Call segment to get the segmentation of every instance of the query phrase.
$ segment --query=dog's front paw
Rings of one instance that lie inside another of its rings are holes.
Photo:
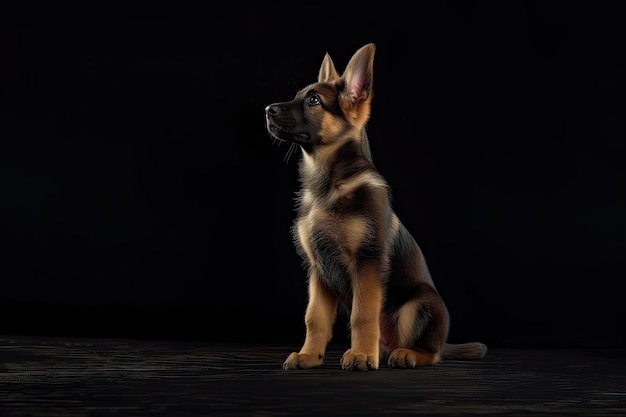
[[[283,369],[289,370],[294,369],[305,369],[320,366],[323,362],[323,355],[319,355],[311,354],[304,353],[292,352],[288,357],[283,364]]]
[[[378,365],[379,359],[377,354],[368,354],[359,352],[355,352],[351,349],[349,349],[342,355],[341,361],[342,369],[351,370],[358,370],[365,371],[374,370],[378,369]]]

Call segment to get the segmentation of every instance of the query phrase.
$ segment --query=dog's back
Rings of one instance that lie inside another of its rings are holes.
[[[369,119],[372,100],[374,45],[369,43],[354,53],[341,77],[327,53],[318,74],[318,82],[310,85],[298,92],[294,100],[270,105],[266,108],[267,129],[274,138],[300,146],[303,152],[300,162],[301,189],[297,201],[298,214],[293,227],[294,242],[307,267],[309,282],[309,301],[305,318],[307,329],[305,342],[301,350],[290,355],[283,366],[288,369],[321,365],[326,347],[332,336],[332,327],[338,306],[342,306],[350,315],[351,333],[351,346],[342,358],[342,367],[349,369],[377,369],[380,355],[387,357],[389,366],[406,367],[434,364],[443,358],[476,359],[484,356],[487,347],[480,343],[450,345],[446,343],[449,321],[448,312],[433,283],[420,248],[391,208],[389,185],[373,165],[365,127]]]

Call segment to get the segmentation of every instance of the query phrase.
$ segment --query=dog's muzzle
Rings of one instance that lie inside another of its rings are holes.
[[[265,107],[266,118],[267,117],[273,117],[278,115],[281,111],[281,107],[275,104],[271,104]]]
[[[297,127],[297,123],[293,116],[289,114],[288,110],[284,105],[278,104],[271,104],[265,107],[266,125],[268,132],[277,139],[285,141],[304,144],[309,140],[309,134],[303,132],[299,133],[293,130]]]

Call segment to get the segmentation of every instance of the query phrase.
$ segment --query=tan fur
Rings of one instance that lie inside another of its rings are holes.
[[[415,323],[415,317],[417,314],[418,308],[418,304],[413,301],[402,306],[398,312],[397,317],[397,322],[398,344],[401,346],[408,346],[413,335]]]
[[[378,369],[379,363],[379,347],[380,331],[379,322],[383,299],[383,290],[379,280],[380,272],[377,268],[369,267],[358,271],[352,283],[354,294],[350,318],[351,330],[351,348],[346,351],[342,357],[341,364],[344,369],[356,369],[361,370]]]
[[[310,299],[305,316],[305,322],[307,331],[306,336],[306,340],[299,353],[291,353],[284,363],[282,368],[289,369],[304,369],[318,366],[322,364],[326,347],[332,336],[332,326],[334,322],[337,303],[337,299],[329,294],[328,290],[324,286],[319,283],[314,274],[309,281],[309,295]]]

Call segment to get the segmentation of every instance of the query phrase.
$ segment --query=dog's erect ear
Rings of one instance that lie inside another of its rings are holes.
[[[346,88],[343,94],[347,94],[350,101],[354,106],[361,101],[371,99],[372,95],[373,77],[373,66],[375,47],[374,43],[369,43],[356,51],[350,60],[343,74],[343,76],[346,81]]]
[[[339,78],[339,76],[335,68],[333,61],[328,53],[326,53],[319,71],[318,76],[318,82],[330,82],[334,81]]]
[[[375,47],[374,43],[369,43],[357,50],[350,60],[345,70],[340,79],[344,81],[342,89],[339,93],[339,104],[347,119],[357,128],[362,129],[369,119],[373,94],[373,66]]]

